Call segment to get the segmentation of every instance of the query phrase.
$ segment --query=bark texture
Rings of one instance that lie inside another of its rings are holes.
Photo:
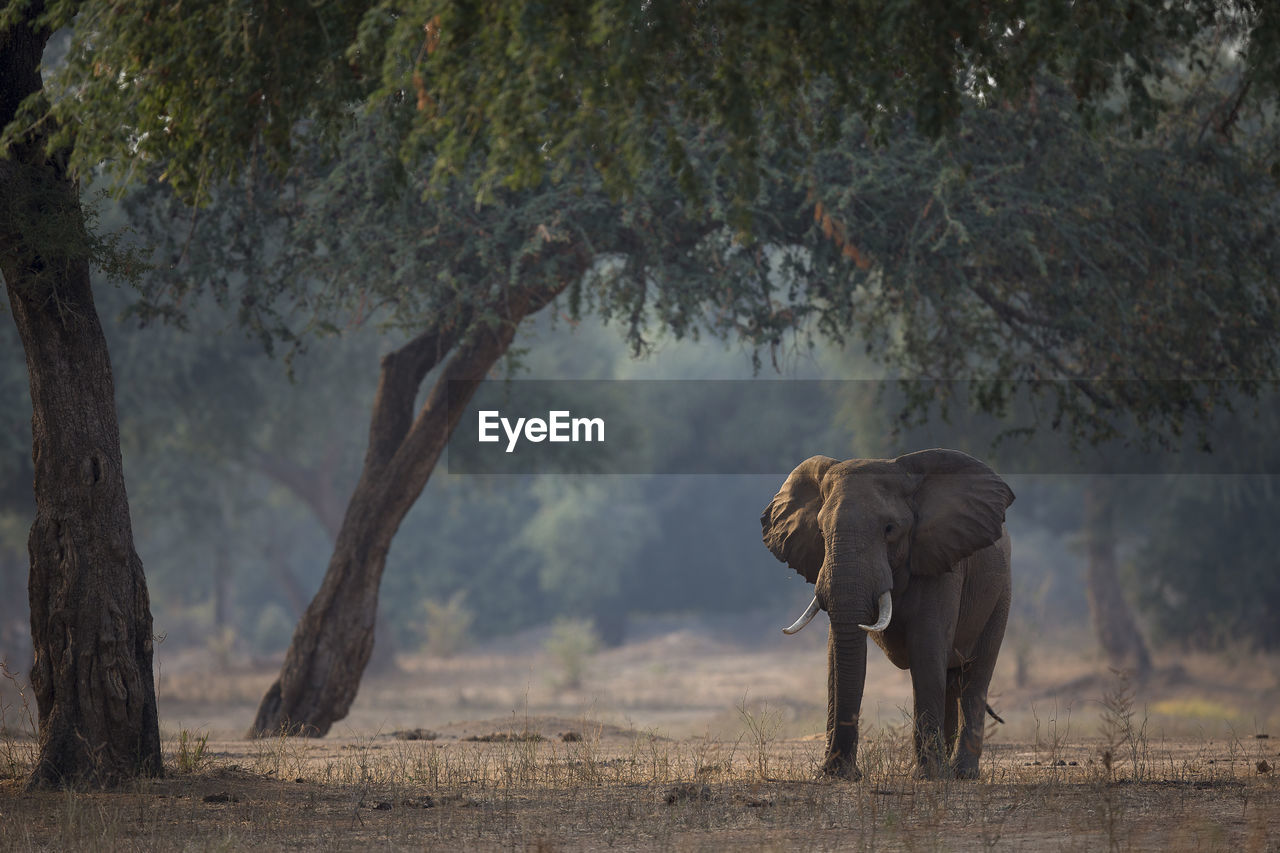
[[[498,321],[460,338],[451,330],[430,329],[383,358],[363,468],[338,531],[334,552],[319,590],[298,624],[280,674],[263,699],[247,736],[299,735],[320,737],[348,713],[373,650],[379,587],[390,543],[404,517],[420,494],[476,389],[508,349],[520,321],[543,307],[569,284],[566,280],[509,294],[500,305],[490,306]],[[415,415],[414,406],[421,382],[443,361],[442,369],[421,409]],[[585,263],[575,265],[580,275]]]
[[[30,567],[28,589],[35,661],[30,677],[39,712],[39,751],[29,786],[113,785],[139,775],[160,775],[162,766],[152,666],[152,622],[142,565],[134,549],[122,465],[111,366],[91,293],[88,246],[77,186],[57,156],[46,155],[43,137],[33,134],[20,141],[7,159],[0,159],[0,262],[11,312],[25,350],[30,381],[36,516],[28,540]],[[41,90],[38,65],[48,34],[31,26],[43,4],[33,3],[18,24],[0,32],[0,127],[9,123],[20,100]]]
[[[1087,559],[1086,572],[1086,588],[1092,619],[1098,640],[1111,666],[1129,671],[1138,681],[1145,679],[1151,672],[1150,652],[1140,631],[1134,614],[1124,597],[1118,576],[1115,553],[1116,539],[1114,528],[1114,495],[1112,486],[1105,476],[1094,476],[1087,485],[1084,498]]]

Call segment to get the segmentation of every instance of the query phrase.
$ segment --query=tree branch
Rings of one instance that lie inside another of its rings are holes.
[[[1019,338],[1036,352],[1043,356],[1060,375],[1100,408],[1107,410],[1114,410],[1115,402],[1096,390],[1090,381],[1073,375],[1074,372],[1067,369],[1058,356],[1041,343],[1023,327],[1027,325],[1040,325],[1035,318],[999,300],[991,290],[984,285],[971,283],[970,289]]]
[[[342,523],[343,507],[336,499],[336,491],[331,469],[317,469],[304,466],[285,456],[266,452],[255,448],[251,448],[246,451],[247,461],[259,471],[290,491],[308,506],[329,535],[331,542],[335,541]]]
[[[380,378],[372,409],[369,445],[365,460],[365,470],[380,469],[390,461],[400,447],[413,422],[413,408],[419,388],[424,378],[457,345],[459,331],[466,328],[471,314],[467,312],[448,329],[434,327],[421,333],[403,346],[382,358]]]

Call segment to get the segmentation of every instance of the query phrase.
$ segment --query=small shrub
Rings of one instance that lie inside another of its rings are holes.
[[[554,659],[560,670],[559,686],[566,688],[577,688],[581,686],[588,660],[599,649],[600,639],[589,620],[558,618],[553,624],[551,635],[545,645],[546,652]]]
[[[1100,724],[1100,734],[1104,742],[1101,751],[1104,766],[1110,781],[1114,781],[1116,764],[1123,758],[1128,760],[1133,779],[1137,781],[1145,781],[1150,774],[1147,730],[1148,720],[1145,714],[1138,720],[1134,690],[1126,674],[1119,670],[1113,670],[1117,680],[1104,693],[1102,701],[1103,707]]]
[[[752,758],[753,768],[758,779],[764,781],[770,779],[770,751],[783,725],[783,716],[780,710],[770,710],[766,701],[754,709],[748,706],[745,694],[738,706],[738,712],[747,729],[753,753]]]
[[[466,590],[458,590],[444,603],[434,599],[426,599],[422,603],[424,622],[420,629],[423,638],[422,649],[427,654],[442,658],[451,657],[463,647],[475,615],[465,604]]]
[[[209,755],[207,749],[208,734],[194,735],[184,728],[180,733],[175,758],[176,768],[179,773],[192,773],[198,771],[208,759]]]

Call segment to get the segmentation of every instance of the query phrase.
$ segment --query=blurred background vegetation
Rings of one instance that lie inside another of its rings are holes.
[[[279,656],[323,574],[345,502],[359,469],[379,356],[398,344],[397,334],[364,325],[315,342],[288,363],[267,353],[212,299],[187,307],[188,331],[124,318],[134,293],[107,285],[98,290],[120,381],[120,412],[133,519],[163,651],[205,647],[223,662]],[[792,574],[760,545],[758,515],[787,472],[766,476],[451,476],[438,471],[403,525],[387,561],[376,664],[399,650],[446,655],[488,638],[583,617],[603,644],[623,642],[632,619],[657,614],[698,615],[773,609],[785,620],[803,594]],[[1274,476],[1153,475],[1106,478],[1117,493],[1114,527],[1120,574],[1151,641],[1176,648],[1277,647],[1280,578],[1273,568],[1280,532],[1270,521],[1280,509],[1280,490]],[[1025,474],[1010,477],[1019,498],[1009,512],[1016,548],[1015,604],[1009,647],[1015,655],[1029,633],[1088,625],[1085,498],[1090,476]],[[525,336],[514,378],[753,378],[751,353],[716,341],[657,340],[650,356],[636,360],[619,331],[591,319],[571,326],[543,317]],[[3,627],[0,657],[28,661],[25,540],[31,517],[28,406],[20,345],[10,324],[0,325],[0,617]],[[897,405],[876,395],[872,383],[849,383],[851,399],[816,452],[850,456],[860,436],[897,434],[900,451],[915,450],[918,432],[896,423]],[[821,347],[783,359],[780,375],[792,378],[873,377],[879,369],[851,350]],[[702,412],[662,412],[662,420],[685,425],[663,435],[675,443],[717,428]],[[753,436],[763,444],[783,440],[785,417]],[[962,429],[942,425],[926,435],[931,440]]]

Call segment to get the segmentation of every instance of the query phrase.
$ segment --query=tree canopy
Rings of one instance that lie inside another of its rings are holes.
[[[82,171],[106,162],[126,178],[142,163],[158,164],[184,198],[201,198],[242,171],[249,153],[281,171],[294,162],[297,146],[318,139],[334,143],[357,103],[411,102],[414,115],[398,129],[396,144],[410,160],[429,150],[436,178],[467,173],[482,196],[498,187],[529,187],[590,164],[613,190],[627,189],[654,163],[666,163],[691,193],[709,187],[690,165],[690,126],[717,152],[717,176],[734,180],[733,199],[751,199],[763,153],[776,139],[797,150],[839,135],[841,115],[858,115],[883,137],[906,115],[931,137],[954,126],[968,101],[1022,103],[1043,71],[1067,82],[1073,97],[1092,111],[1120,92],[1132,114],[1150,122],[1164,101],[1163,78],[1227,43],[1242,46],[1244,76],[1270,95],[1280,78],[1280,13],[1267,3],[1135,0],[1121,5],[1035,0],[980,4],[939,4],[922,0],[838,0],[804,4],[773,2],[487,3],[292,0],[266,5],[10,1],[0,25],[35,10],[48,28],[73,27],[67,68],[46,82],[47,100],[31,100],[7,141],[49,110],[60,128],[50,145],[72,143],[71,160]]]

